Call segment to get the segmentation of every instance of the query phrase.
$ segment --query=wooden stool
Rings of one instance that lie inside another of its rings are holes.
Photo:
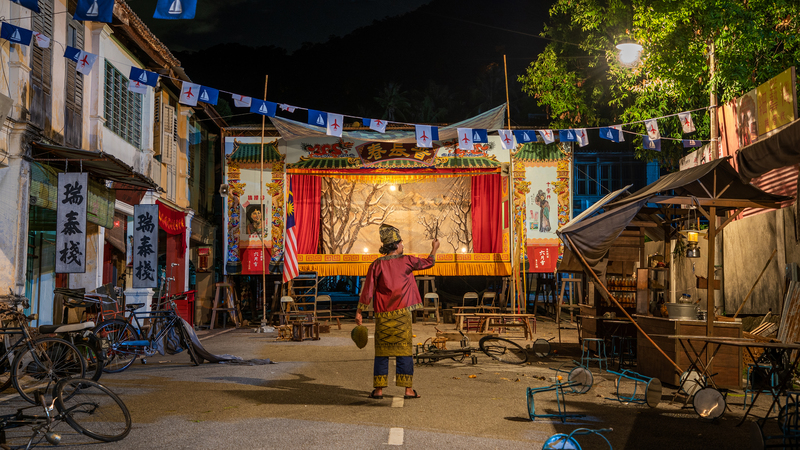
[[[435,285],[435,277],[431,276],[419,276],[415,277],[418,284],[421,282],[422,283],[420,287],[422,292],[421,292],[423,297],[429,293],[436,293],[437,291]]]
[[[423,302],[423,307],[418,310],[423,312],[423,323],[429,322],[429,312],[433,311],[435,315],[436,324],[438,325],[440,323],[439,302],[439,296],[435,293],[431,292],[425,294]]]
[[[236,305],[232,286],[228,283],[216,283],[216,290],[214,302],[213,301],[210,329],[214,329],[216,318],[218,311],[222,313],[228,313],[233,320],[236,328],[239,324]],[[223,324],[224,329],[226,326],[226,320]]]
[[[308,322],[294,321],[291,323],[292,327],[292,341],[302,341],[306,339],[315,340],[319,340],[319,322]]]

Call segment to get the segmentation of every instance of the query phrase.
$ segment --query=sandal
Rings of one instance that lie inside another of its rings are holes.
[[[375,399],[383,399],[383,395],[375,395],[375,391],[378,389],[374,389],[368,396],[368,398]]]
[[[420,397],[416,391],[417,390],[413,390],[414,394],[415,395],[404,395],[404,399],[409,399],[420,398]]]

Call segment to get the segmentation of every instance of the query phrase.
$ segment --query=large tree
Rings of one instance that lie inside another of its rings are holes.
[[[519,79],[523,84],[523,90],[546,108],[554,128],[566,128],[632,123],[625,129],[644,134],[644,125],[636,122],[709,106],[711,89],[717,93],[717,105],[743,94],[795,64],[800,56],[800,4],[795,0],[762,0],[734,2],[715,0],[606,0],[558,0],[550,10],[550,21],[542,35],[552,41]],[[634,138],[638,148],[636,157],[647,160],[658,159],[665,165],[674,167],[678,158],[687,153],[678,141],[662,141],[662,153],[642,149],[639,137]],[[626,68],[617,61],[616,45],[627,40],[635,41],[643,47],[641,62],[633,68]],[[710,135],[710,115],[703,110],[693,114],[698,129],[695,139],[708,139]],[[681,130],[676,118],[658,120],[663,137],[681,138]],[[712,49],[716,62],[711,78],[709,64]]]

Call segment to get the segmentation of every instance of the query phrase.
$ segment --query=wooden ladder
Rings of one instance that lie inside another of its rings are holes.
[[[221,283],[216,283],[216,291],[212,311],[210,329],[214,329],[216,321],[216,316],[218,312],[227,313],[232,317],[235,325],[238,329],[239,325],[238,311],[235,300],[235,294],[232,285],[228,283],[223,282]],[[223,322],[223,328],[226,328],[226,322]]]

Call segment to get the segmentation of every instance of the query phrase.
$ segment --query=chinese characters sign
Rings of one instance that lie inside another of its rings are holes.
[[[407,144],[384,142],[371,142],[357,146],[357,151],[365,164],[370,164],[388,160],[401,159],[421,162],[432,166],[435,159],[437,150],[436,148],[420,148],[412,144]]]
[[[158,239],[158,205],[135,205],[133,221],[133,288],[157,288],[157,261]]]
[[[56,253],[56,273],[85,273],[86,233],[86,217],[88,193],[88,175],[84,173],[59,173],[58,178]]]

